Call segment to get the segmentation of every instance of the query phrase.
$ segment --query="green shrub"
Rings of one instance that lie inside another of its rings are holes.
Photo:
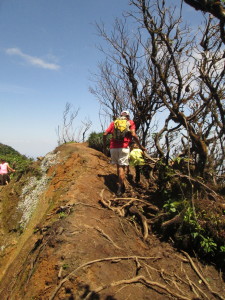
[[[0,143],[0,159],[4,159],[5,161],[9,163],[10,167],[11,167],[17,171],[10,176],[14,176],[19,177],[23,174],[26,173],[30,170],[31,170],[31,166],[33,161],[33,159],[29,158],[24,155],[21,154],[17,151],[11,147]]]
[[[100,133],[92,132],[89,137],[88,139],[88,143],[89,147],[97,150],[103,152],[103,133]],[[110,138],[111,137],[107,136],[107,149],[109,146],[109,142]]]

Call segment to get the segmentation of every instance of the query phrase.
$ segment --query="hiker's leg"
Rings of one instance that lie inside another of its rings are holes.
[[[7,179],[7,174],[3,174],[3,185],[4,185],[8,184]]]
[[[128,181],[132,181],[133,180],[133,176],[130,171],[130,166],[127,166],[126,174]]]
[[[120,156],[118,162],[118,171],[119,181],[119,185],[124,185],[124,184],[126,173],[126,171],[128,175],[129,173],[129,157],[130,149],[128,148],[122,148],[120,154]]]
[[[138,166],[135,166],[135,174],[136,172],[135,181],[137,183],[141,182],[140,181],[140,166],[136,165]]]
[[[122,186],[124,185],[125,177],[125,166],[118,166],[118,172],[119,186],[123,187]]]
[[[8,174],[6,174],[5,177],[5,184],[8,185],[10,181],[10,178]]]
[[[123,166],[117,165],[118,175],[118,189],[116,193],[117,196],[121,196],[125,191],[125,186],[124,182],[125,180],[125,166]]]
[[[3,176],[4,175],[0,174],[0,185],[3,185]]]
[[[117,149],[118,155],[117,167],[118,183],[118,189],[117,194],[118,196],[122,194],[125,190],[125,184],[124,186],[125,176],[125,169],[129,164],[129,148],[119,148]]]
[[[130,174],[130,169],[129,165],[127,166],[126,167],[126,175],[129,176]]]
[[[150,173],[151,169],[149,165],[143,165],[142,167],[142,171],[144,176],[148,181],[149,183],[150,179]]]
[[[147,180],[148,186],[150,186],[150,177],[151,167],[150,166],[146,164],[147,165],[143,165],[142,168],[142,172],[144,176]]]

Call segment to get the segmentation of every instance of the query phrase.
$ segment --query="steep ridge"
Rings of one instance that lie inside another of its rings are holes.
[[[0,259],[0,299],[116,299],[120,300],[133,299],[225,299],[222,275],[211,265],[205,265],[194,257],[190,257],[187,253],[178,251],[169,244],[161,241],[156,235],[149,231],[146,236],[141,226],[131,216],[124,214],[119,202],[123,201],[125,206],[133,201],[144,201],[132,189],[127,183],[128,192],[123,199],[116,199],[113,192],[116,185],[115,167],[110,165],[107,157],[95,150],[88,148],[86,144],[71,143],[57,147],[53,153],[57,158],[54,163],[48,165],[45,172],[48,180],[42,181],[42,189],[32,188],[35,200],[35,205],[22,233],[14,232],[11,227],[10,232],[2,230],[2,241],[8,239],[7,247],[3,247]],[[12,191],[13,187],[4,187],[18,207],[20,195]],[[18,214],[17,221],[25,220]],[[9,214],[8,223],[13,216]],[[111,206],[112,200],[116,205]]]

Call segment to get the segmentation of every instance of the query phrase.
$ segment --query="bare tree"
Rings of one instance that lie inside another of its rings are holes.
[[[83,126],[82,129],[82,142],[85,142],[86,138],[86,134],[89,129],[90,129],[92,125],[92,121],[89,119],[84,119],[86,120],[82,121]]]
[[[115,74],[112,65],[106,60],[105,62],[98,64],[99,74],[93,74],[92,79],[95,83],[95,87],[90,87],[90,92],[95,95],[101,106],[105,116],[109,115],[110,119],[114,119],[122,109],[122,108],[126,106],[125,101],[126,97],[123,93],[123,89],[121,87],[119,79]]]
[[[225,93],[224,76],[224,47],[222,42],[219,38],[220,30],[217,20],[210,15],[205,21],[205,27],[194,35],[193,30],[183,23],[181,7],[167,7],[165,1],[135,0],[130,0],[130,4],[136,9],[126,15],[136,21],[136,31],[132,26],[132,35],[127,28],[126,21],[116,20],[112,33],[109,35],[102,24],[97,26],[99,34],[110,46],[110,50],[99,49],[106,54],[107,60],[99,66],[100,73],[96,75],[96,86],[90,90],[97,96],[106,113],[110,113],[111,117],[115,117],[120,109],[126,108],[132,111],[144,145],[149,142],[148,138],[153,121],[158,125],[158,130],[154,132],[154,140],[158,155],[168,163],[170,159],[177,155],[191,157],[195,165],[195,173],[199,175],[204,176],[210,172],[224,172],[224,97]]]
[[[183,3],[183,1],[197,10],[199,10],[205,13],[209,13],[211,14],[219,20],[220,32],[220,36],[224,44],[225,44],[225,32],[224,28],[225,24],[225,1],[223,0],[203,0],[205,1],[199,0],[182,0]]]
[[[190,30],[185,26],[182,26],[182,22],[181,17],[175,17],[175,9],[167,8],[164,1],[157,1],[152,4],[152,1],[142,0],[134,0],[130,2],[138,9],[138,14],[132,16],[147,30],[149,37],[149,43],[145,50],[148,51],[149,59],[155,67],[160,81],[158,86],[157,93],[167,111],[167,116],[164,127],[154,136],[158,151],[161,156],[165,155],[165,151],[160,145],[159,141],[163,140],[165,145],[167,145],[167,159],[170,148],[168,142],[171,134],[177,133],[176,138],[186,140],[186,142],[181,143],[184,153],[192,153],[196,163],[196,172],[203,176],[206,166],[209,162],[210,155],[209,150],[218,149],[219,145],[223,144],[224,126],[224,62],[222,45],[221,40],[218,40],[219,27],[215,24],[211,17],[207,23],[205,29],[202,33],[203,37],[199,47],[192,39],[188,38]],[[220,153],[224,152],[220,147]]]
[[[203,0],[205,1],[199,0],[181,0],[183,1],[191,6],[197,10],[201,10],[199,11],[210,13],[224,23],[225,21],[225,12],[224,1],[220,0]]]
[[[109,112],[112,118],[116,117],[122,109],[126,108],[132,111],[135,123],[141,137],[143,145],[146,145],[149,134],[149,130],[152,119],[156,111],[162,105],[156,92],[158,84],[155,71],[155,67],[144,61],[145,57],[143,50],[141,38],[141,34],[138,32],[131,36],[127,29],[125,21],[117,20],[116,19],[113,31],[110,36],[106,31],[103,24],[96,24],[99,35],[106,40],[112,49],[106,53],[104,49],[100,48],[107,56],[107,60],[98,67],[100,71],[98,75],[95,75],[96,85],[90,89],[92,93],[96,95],[105,112]]]
[[[58,125],[56,132],[58,139],[58,145],[60,145],[64,143],[75,141],[75,131],[73,127],[73,125],[74,121],[78,114],[79,110],[78,108],[76,111],[73,111],[72,108],[72,104],[71,104],[67,102],[65,106],[65,110],[63,112],[63,122],[62,126]]]

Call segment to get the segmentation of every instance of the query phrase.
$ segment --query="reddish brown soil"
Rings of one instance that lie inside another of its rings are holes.
[[[51,178],[49,185],[40,199],[37,209],[27,229],[20,235],[14,235],[12,244],[0,259],[1,267],[0,299],[30,299],[103,299],[107,300],[166,299],[225,299],[224,284],[221,274],[211,265],[204,265],[196,259],[183,252],[179,252],[168,243],[162,242],[152,232],[144,241],[142,228],[129,216],[120,216],[115,209],[103,205],[101,200],[107,201],[114,199],[118,204],[120,200],[115,199],[114,193],[116,185],[115,167],[110,165],[108,159],[101,153],[89,148],[84,144],[73,143],[61,146],[54,151],[60,151],[60,163],[50,168],[48,174]],[[124,197],[140,197],[127,182],[127,193]],[[126,199],[121,201],[130,201]]]

